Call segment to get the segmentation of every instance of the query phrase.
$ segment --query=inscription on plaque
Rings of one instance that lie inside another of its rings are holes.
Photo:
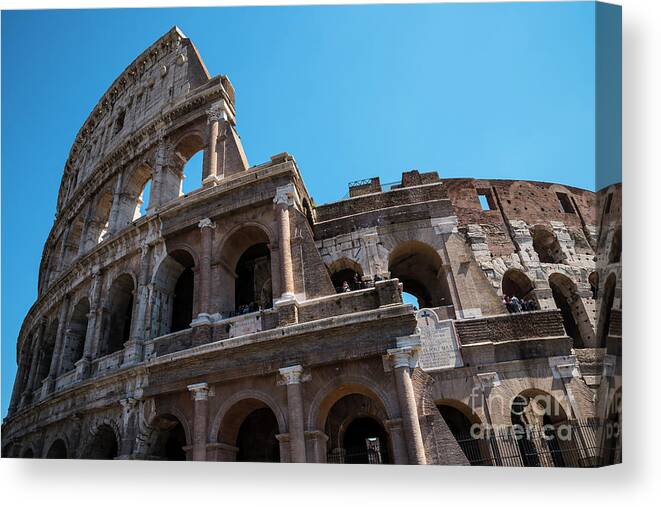
[[[416,313],[421,344],[420,365],[423,370],[430,370],[454,368],[463,366],[463,362],[456,337],[454,332],[454,328],[451,320],[440,321],[435,313],[428,309],[422,309]]]

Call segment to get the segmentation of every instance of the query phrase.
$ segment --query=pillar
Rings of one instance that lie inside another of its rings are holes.
[[[412,368],[417,362],[417,349],[411,346],[406,346],[388,350],[388,355],[392,363],[400,408],[405,440],[410,464],[426,464],[426,458],[413,386],[410,374]]]
[[[141,252],[140,267],[138,278],[138,285],[136,291],[135,314],[131,324],[130,340],[125,346],[124,364],[133,364],[142,361],[144,345],[147,314],[147,309],[149,301],[149,285],[151,276],[151,246],[147,245],[141,245]]]
[[[34,392],[37,373],[37,369],[39,361],[38,353],[45,328],[46,322],[42,319],[37,329],[32,346],[31,362],[28,377],[24,391],[22,395],[20,404],[23,406],[29,402],[33,391]]]
[[[122,408],[122,432],[119,452],[118,452],[119,459],[128,459],[133,451],[133,446],[136,436],[137,400],[131,396],[120,400],[120,404]]]
[[[208,127],[207,131],[208,141],[207,150],[205,154],[205,165],[202,182],[203,186],[212,186],[218,181],[218,148],[219,126],[220,120],[226,118],[226,113],[218,108],[211,108],[207,113],[207,123]]]
[[[204,218],[197,224],[200,230],[201,242],[200,265],[199,269],[200,279],[200,292],[199,315],[208,317],[211,312],[210,308],[211,270],[211,263],[213,236],[213,231],[217,226],[210,218]]]
[[[194,402],[193,435],[193,461],[206,461],[206,457],[208,412],[208,400],[209,388],[207,383],[197,383],[188,386],[188,390],[191,391]]]
[[[122,197],[123,176],[123,172],[119,172],[115,184],[113,195],[113,197],[108,223],[109,234],[113,234],[117,230],[118,226],[118,218]]]
[[[64,346],[64,338],[66,333],[70,301],[70,296],[66,295],[64,298],[58,318],[58,325],[56,337],[48,375],[43,384],[42,397],[44,397],[54,390],[55,379],[59,375],[60,359],[62,354],[62,350]]]
[[[388,431],[391,441],[393,453],[393,458],[394,464],[408,464],[406,444],[403,434],[402,423],[402,418],[385,420],[385,427]]]
[[[273,201],[275,206],[277,216],[279,235],[280,279],[281,279],[281,299],[286,300],[295,298],[294,294],[295,290],[294,288],[293,269],[291,247],[291,234],[290,217],[289,209],[293,206],[296,192],[292,183],[277,189],[275,197]]]
[[[92,273],[92,283],[89,300],[90,302],[90,310],[88,316],[88,325],[86,330],[83,354],[83,358],[76,364],[77,373],[76,375],[79,380],[86,378],[89,374],[89,370],[91,362],[98,347],[97,344],[100,333],[101,321],[100,317],[101,303],[101,297],[103,282],[103,272],[99,270]]]
[[[305,443],[303,403],[301,385],[303,368],[299,365],[283,368],[278,371],[282,379],[280,383],[286,385],[287,391],[288,423],[291,462],[296,463],[306,463],[306,458]]]

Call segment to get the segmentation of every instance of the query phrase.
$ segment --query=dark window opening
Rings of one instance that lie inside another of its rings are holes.
[[[344,463],[357,464],[386,464],[390,462],[388,447],[388,437],[387,433],[381,424],[371,417],[358,417],[351,422],[346,429],[343,440],[344,458]]]
[[[117,439],[114,432],[110,426],[104,425],[98,428],[98,430],[92,441],[89,445],[84,458],[88,459],[108,460],[116,458],[118,455],[118,446]]]
[[[123,128],[125,119],[125,113],[126,112],[122,111],[117,115],[114,126],[114,134],[116,134],[120,132]]]
[[[609,214],[610,214],[612,203],[613,194],[611,193],[610,192],[607,196],[604,211],[604,213],[608,215]]]
[[[486,211],[493,210],[497,210],[496,202],[493,197],[491,190],[487,189],[476,189],[478,197],[482,210]]]
[[[466,415],[456,408],[448,405],[438,405],[437,408],[459,445],[470,464],[473,466],[484,464],[484,458],[480,446],[480,441],[471,437],[471,428],[472,424]]]
[[[559,192],[555,192],[561,205],[563,213],[575,213],[575,210],[568,195],[565,193]]]
[[[174,291],[173,300],[173,308],[172,315],[171,332],[175,332],[189,328],[193,318],[194,273],[191,267],[186,267],[177,280]]]
[[[279,443],[275,436],[279,433],[277,419],[269,407],[264,407],[253,411],[248,415],[239,428],[236,444],[238,448],[236,459],[239,462],[280,462],[280,454]]]
[[[267,243],[259,243],[248,248],[239,259],[236,269],[235,292],[235,310],[239,313],[246,313],[272,307],[271,271],[271,260],[270,251]]]

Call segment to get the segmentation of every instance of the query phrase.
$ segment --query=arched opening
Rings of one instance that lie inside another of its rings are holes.
[[[389,259],[389,270],[392,278],[398,278],[403,285],[403,290],[417,298],[419,308],[437,307],[451,305],[452,301],[447,284],[441,269],[442,265],[441,259],[437,252],[430,246],[417,241],[407,241],[396,246],[391,253]]]
[[[119,449],[118,440],[112,427],[106,424],[101,424],[96,430],[92,439],[85,450],[84,457],[85,459],[108,460],[115,459],[118,455]]]
[[[248,248],[241,256],[236,266],[235,293],[235,310],[239,313],[247,313],[272,306],[271,267],[271,259],[268,243],[258,243]]]
[[[85,251],[90,250],[100,243],[108,236],[110,224],[109,225],[111,206],[112,208],[113,195],[109,189],[104,192],[100,193],[96,201],[93,205],[88,228]]]
[[[609,263],[621,263],[622,243],[622,230],[618,229],[614,234],[609,252]]]
[[[563,454],[561,442],[557,432],[557,426],[567,420],[566,413],[559,403],[550,394],[535,390],[525,391],[514,397],[511,407],[511,419],[516,440],[523,465],[532,467],[547,466],[563,467],[568,465]]]
[[[28,459],[33,459],[34,457],[34,453],[32,449],[32,448],[29,447],[22,453],[21,458]]]
[[[84,224],[84,218],[81,212],[75,219],[70,226],[65,242],[62,263],[63,267],[65,268],[71,265],[78,256],[81,251],[81,247]]]
[[[241,314],[272,307],[273,295],[270,244],[269,238],[262,228],[252,225],[248,225],[237,230],[225,241],[221,255],[221,258],[228,267],[234,270],[234,281],[228,280],[233,286],[234,294],[228,293],[223,302],[224,312],[231,314],[237,313]]]
[[[615,299],[616,277],[614,273],[611,273],[607,278],[604,287],[603,294],[601,298],[597,336],[601,347],[605,345],[609,333],[611,318]]]
[[[184,428],[180,420],[176,417],[169,414],[165,414],[157,417],[152,424],[155,430],[153,443],[151,450],[151,455],[157,459],[169,461],[186,461],[186,452],[184,448],[187,446],[186,436]]]
[[[483,465],[488,464],[487,459],[488,455],[482,447],[484,441],[478,440],[472,435],[480,433],[471,433],[471,427],[475,424],[480,424],[479,418],[472,413],[468,407],[459,408],[458,402],[444,401],[435,404],[438,410],[452,433],[467,459],[472,466]]]
[[[129,174],[123,187],[117,215],[117,224],[119,228],[125,227],[142,216],[146,210],[145,204],[149,199],[149,191],[151,187],[152,170],[148,165],[142,164],[137,167]]]
[[[377,464],[388,464],[393,462],[390,438],[382,422],[386,420],[386,412],[382,405],[379,401],[360,393],[352,393],[339,398],[331,407],[325,422],[325,433],[329,436],[327,462],[332,463]]]
[[[175,164],[179,165],[180,169],[180,178],[179,195],[187,194],[202,187],[203,172],[204,154],[205,143],[201,137],[197,135],[189,135],[179,141],[175,149]]]
[[[229,449],[233,449],[224,458],[225,460],[247,462],[280,462],[280,449],[277,436],[280,432],[277,418],[271,408],[262,401],[252,398],[238,401],[224,416],[222,420],[218,437],[218,441],[227,445]]]
[[[109,322],[105,329],[104,342],[105,346],[102,351],[102,355],[109,354],[122,350],[124,343],[130,339],[135,285],[132,277],[128,274],[123,274],[114,280],[110,288],[108,296],[109,306],[108,305],[109,318]]]
[[[595,271],[588,276],[588,280],[592,294],[594,300],[595,298],[595,301],[598,297],[599,279],[599,274]]]
[[[62,439],[56,439],[50,447],[46,456],[47,459],[67,459],[68,455],[67,454],[67,450],[66,445]]]
[[[530,278],[521,271],[517,269],[509,269],[504,273],[501,284],[503,296],[503,302],[510,313],[539,309],[539,305],[536,297],[534,293],[534,286]]]
[[[532,228],[531,233],[533,241],[533,247],[541,263],[549,263],[560,264],[564,262],[564,254],[555,234],[544,227],[539,225]]]
[[[153,309],[151,330],[154,337],[189,328],[193,319],[194,311],[195,287],[195,262],[191,254],[184,250],[174,250],[160,264],[154,276]]]
[[[236,444],[238,448],[236,461],[241,462],[280,462],[279,444],[276,438],[278,431],[277,421],[272,411],[267,406],[254,411],[247,416],[239,428]]]
[[[362,278],[363,274],[362,267],[356,262],[346,258],[335,260],[328,268],[330,273],[332,283],[338,293],[346,292],[354,290],[358,290],[364,288]]]
[[[62,373],[70,371],[75,367],[75,363],[83,358],[84,347],[88,323],[88,315],[90,311],[89,299],[83,297],[75,306],[71,315],[68,327],[66,331],[65,346],[62,357]]]
[[[55,319],[47,326],[40,344],[39,349],[38,380],[39,384],[45,380],[49,375],[59,323],[57,319]]]
[[[566,276],[558,273],[554,273],[549,278],[549,285],[551,289],[553,298],[557,307],[561,311],[564,327],[567,334],[573,339],[575,348],[583,348],[589,344],[591,340],[589,329],[591,325],[583,304],[582,300],[573,281]]]

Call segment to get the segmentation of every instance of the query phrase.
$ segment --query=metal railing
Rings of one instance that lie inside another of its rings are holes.
[[[609,421],[596,419],[566,421],[542,426],[510,426],[486,431],[478,438],[467,434],[455,436],[459,445],[471,465],[476,466],[545,467],[595,467],[618,463],[621,459],[621,449],[619,440],[605,437],[613,433]]]

